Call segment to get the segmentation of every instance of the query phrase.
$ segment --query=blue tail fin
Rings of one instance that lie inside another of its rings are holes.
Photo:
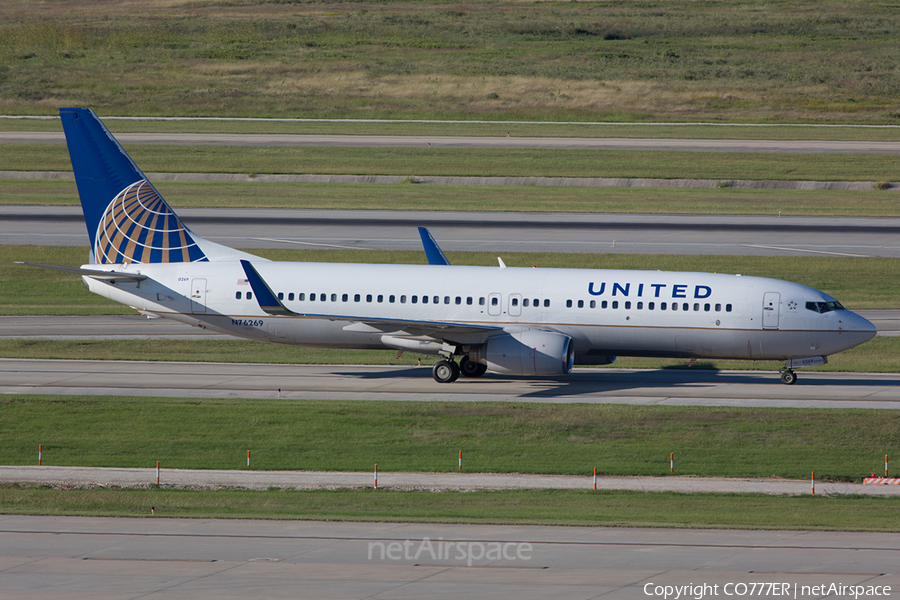
[[[91,262],[97,264],[192,262],[209,260],[198,244],[198,240],[174,213],[93,111],[82,108],[63,108],[60,113],[86,224],[92,244]]]

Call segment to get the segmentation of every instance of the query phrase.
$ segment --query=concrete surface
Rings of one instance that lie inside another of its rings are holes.
[[[38,394],[160,396],[180,397],[271,398],[424,401],[500,401],[557,403],[617,403],[643,405],[747,406],[827,408],[900,408],[900,374],[798,372],[798,383],[791,386],[781,385],[777,371],[634,370],[613,368],[578,369],[568,376],[524,378],[486,375],[477,379],[462,379],[450,384],[435,383],[429,366],[301,365],[14,359],[0,359],[0,394]]]
[[[28,517],[0,516],[0,594],[5,600],[168,598],[210,599],[285,598],[349,599],[474,598],[517,599],[611,599],[663,598],[664,586],[704,586],[680,598],[768,597],[774,588],[790,597],[804,600],[826,596],[812,593],[812,586],[891,586],[891,597],[900,589],[898,535],[871,533],[699,530],[658,530],[634,528],[509,526],[293,521],[226,521],[205,519]],[[787,583],[787,588],[767,586],[769,593],[750,594],[752,583]]]

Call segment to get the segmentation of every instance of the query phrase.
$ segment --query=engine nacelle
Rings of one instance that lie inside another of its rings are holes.
[[[571,372],[574,359],[574,347],[572,338],[563,334],[535,329],[527,329],[520,332],[505,334],[490,338],[484,345],[471,349],[468,355],[470,360],[486,365],[489,371],[500,374],[521,375],[559,375]]]

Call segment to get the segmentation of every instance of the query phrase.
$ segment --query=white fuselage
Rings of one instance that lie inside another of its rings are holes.
[[[143,311],[243,337],[288,344],[338,348],[374,348],[399,347],[386,339],[433,339],[442,335],[419,336],[428,326],[417,329],[366,326],[368,318],[493,327],[483,331],[458,329],[442,337],[450,344],[478,345],[497,330],[511,333],[528,327],[558,332],[573,338],[576,364],[603,364],[609,356],[633,356],[783,359],[830,355],[863,343],[876,334],[871,322],[839,306],[831,296],[806,286],[773,279],[709,273],[448,266],[268,262],[260,259],[253,265],[294,316],[270,316],[259,307],[239,262],[212,262],[132,265],[126,271],[150,277],[139,283],[112,283],[84,277],[91,291]],[[421,352],[431,352],[436,345],[422,343]]]

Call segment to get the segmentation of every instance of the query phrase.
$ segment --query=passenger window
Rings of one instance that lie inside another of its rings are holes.
[[[445,296],[444,299],[444,304],[450,304],[450,298],[449,296]]]
[[[278,300],[284,300],[284,293],[282,292],[280,292],[276,295],[278,296]]]
[[[373,297],[371,294],[367,294],[366,298],[366,302],[370,303],[373,301]]]
[[[395,297],[394,295],[390,295],[389,298],[389,303],[395,303]]]
[[[612,309],[617,309],[618,307],[618,301],[612,301]]]
[[[655,306],[655,303],[653,302],[649,302],[648,305],[648,310],[654,310]]]
[[[687,303],[683,303],[682,308],[684,311],[688,311],[690,308],[689,304]]]
[[[498,306],[499,304],[499,300],[497,297],[493,297],[492,299],[491,297],[491,305],[494,306]]]
[[[302,293],[298,294],[298,300],[301,301],[305,301],[305,293]]]
[[[379,303],[383,303],[383,295],[379,294],[377,297],[377,302]]]
[[[348,293],[347,295],[346,293],[342,295],[342,301],[344,302],[348,302],[349,298]]]
[[[432,302],[435,304],[439,304],[440,299],[439,296],[433,296]]]
[[[673,311],[677,311],[678,309],[678,303],[673,302],[671,306],[671,310]],[[664,307],[665,304],[666,303],[662,303]]]
[[[455,304],[457,305],[461,305],[462,303],[462,298],[458,296],[455,299]]]
[[[485,304],[485,299],[484,297],[480,297],[479,300],[479,304],[480,306],[484,306]]]
[[[251,300],[252,298],[252,292],[247,292],[246,294],[246,298],[247,300]]]
[[[715,311],[717,312],[721,312],[721,304],[719,303],[718,302],[715,306]]]
[[[578,303],[578,308],[584,308],[584,302],[583,300],[579,300]]]
[[[732,306],[729,302],[729,304],[726,304],[725,310],[727,311],[725,312],[732,312]]]
[[[355,294],[354,297],[354,302],[360,302],[361,298],[361,295],[359,294]]]
[[[643,307],[643,302],[637,302],[636,308],[639,310],[641,310]]]
[[[513,297],[511,300],[511,305],[514,306],[518,306],[518,298]]]
[[[427,305],[429,298],[427,295],[423,295],[422,298],[422,303]]]
[[[418,301],[418,297],[417,295],[413,295],[411,298],[411,303],[416,304]],[[401,299],[401,303],[403,301],[402,297]]]
[[[596,309],[596,302],[595,300],[591,300],[590,303],[590,308],[594,309],[595,307]]]
[[[242,292],[239,291],[235,293],[235,298],[239,300],[242,299]]]
[[[608,301],[604,300],[601,303],[601,308],[603,309],[607,309],[608,307]]]
[[[289,301],[293,301],[295,297],[295,294],[292,292],[288,294],[288,299]]]
[[[544,302],[544,306],[545,308],[549,308],[550,306],[550,301],[549,299],[545,299]]]
[[[406,295],[401,295],[400,298],[400,303],[406,303],[407,298]]]
[[[323,302],[326,301],[326,294],[322,293],[319,297],[319,300]]]
[[[694,311],[696,312],[700,310],[700,304],[698,303],[694,303],[693,308]]]
[[[331,300],[332,302],[336,302],[337,300],[337,294],[333,294],[335,293],[331,294]]]
[[[631,303],[630,301],[626,301],[624,304],[624,308],[627,309],[631,309]]]
[[[711,308],[711,306],[709,303],[705,303],[707,304],[704,304],[704,311],[706,312],[710,312]]]
[[[473,303],[473,298],[471,297],[467,297],[466,302],[467,305],[472,305]]]
[[[573,304],[572,300],[570,299],[566,301],[566,307],[568,308],[572,308]]]

